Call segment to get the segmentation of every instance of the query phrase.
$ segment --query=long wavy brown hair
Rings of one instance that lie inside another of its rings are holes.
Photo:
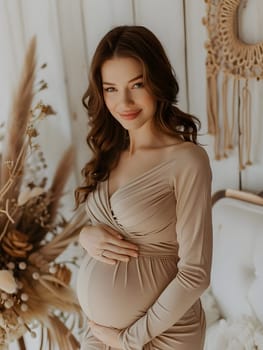
[[[84,178],[84,184],[75,190],[75,197],[77,206],[85,201],[89,193],[96,189],[98,182],[106,180],[111,170],[115,167],[118,162],[121,152],[129,147],[129,138],[127,130],[113,117],[107,108],[104,101],[101,73],[101,68],[104,62],[115,57],[129,57],[137,59],[142,64],[143,72],[143,80],[145,85],[156,99],[157,103],[156,113],[153,120],[156,127],[165,133],[174,136],[180,136],[183,140],[197,143],[197,132],[200,127],[200,122],[197,118],[182,111],[176,106],[179,88],[174,71],[164,50],[160,42],[152,32],[143,26],[118,26],[108,32],[99,43],[92,60],[89,75],[89,86],[82,99],[82,103],[87,108],[90,129],[87,138],[87,142],[93,153],[92,159],[86,164],[81,173]]]

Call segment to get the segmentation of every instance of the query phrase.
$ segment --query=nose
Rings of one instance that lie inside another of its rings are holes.
[[[129,89],[125,89],[121,92],[120,97],[120,103],[124,105],[125,106],[129,105],[134,103],[134,101],[131,93]]]

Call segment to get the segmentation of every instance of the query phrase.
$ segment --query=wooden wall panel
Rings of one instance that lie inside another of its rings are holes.
[[[249,80],[249,87],[252,98],[252,133],[251,137],[252,141],[251,154],[253,165],[248,167],[241,172],[243,188],[259,192],[263,191],[263,135],[263,119],[262,115],[263,107],[263,81]],[[262,0],[256,0],[244,2],[245,7],[240,7],[239,16],[239,36],[244,43],[253,44],[263,41],[262,23],[263,19],[263,4]],[[263,63],[263,56],[262,61]]]
[[[43,150],[46,155],[49,166],[50,173],[53,174],[55,168],[61,156],[64,151],[72,141],[71,136],[71,127],[69,121],[69,110],[65,80],[64,65],[57,10],[56,3],[52,0],[47,1],[37,0],[24,0],[22,3],[22,9],[24,24],[25,41],[28,43],[33,35],[37,35],[37,56],[38,68],[42,63],[47,63],[46,69],[39,71],[37,76],[38,80],[43,79],[48,83],[48,89],[36,95],[36,102],[40,99],[45,103],[51,104],[57,114],[49,117],[39,125],[40,133],[39,137]]]
[[[75,165],[76,181],[80,181],[80,169],[90,156],[85,140],[87,132],[87,122],[86,113],[81,104],[81,98],[87,86],[87,77],[90,61],[99,40],[114,25],[135,23],[147,26],[159,37],[165,48],[177,75],[180,87],[179,106],[198,116],[202,120],[201,141],[206,147],[212,161],[214,176],[214,190],[226,187],[238,188],[239,184],[238,153],[236,148],[227,159],[218,162],[213,159],[213,137],[207,135],[206,105],[205,56],[204,42],[207,38],[206,28],[201,25],[202,18],[205,14],[205,1],[161,0],[83,0],[76,1],[64,0],[49,1],[35,0],[0,0],[0,7],[2,17],[0,23],[0,34],[2,53],[0,59],[0,87],[3,101],[0,105],[1,119],[6,119],[10,98],[10,91],[15,85],[24,55],[25,48],[34,33],[38,37],[38,63],[48,62],[47,70],[39,73],[39,78],[44,78],[49,84],[48,90],[42,93],[41,99],[52,104],[58,116],[49,118],[48,123],[42,124],[41,141],[51,162],[50,173],[66,146],[71,142],[75,144],[77,155]],[[263,140],[261,136],[263,129],[261,114],[263,103],[260,97],[263,91],[262,82],[250,82],[253,101],[252,112],[252,143],[253,165],[242,172],[241,176],[243,188],[257,191],[261,190]],[[247,7],[240,10],[240,35],[246,42],[255,42],[262,40],[261,23],[263,7],[259,0],[247,3]],[[59,138],[62,142],[54,144],[53,140]],[[51,142],[47,142],[47,135]]]
[[[87,121],[86,112],[81,102],[81,98],[87,86],[88,66],[87,52],[85,42],[83,17],[81,3],[80,1],[62,0],[64,1],[57,1],[58,22],[60,35],[63,65],[64,65],[64,83],[66,87],[66,96],[68,104],[69,113],[69,117],[68,121],[70,126],[72,143],[73,141],[76,153],[75,164],[75,175],[80,183],[80,170],[90,156],[90,151],[86,145],[87,127]]]
[[[0,122],[3,122],[7,119],[10,108],[11,98],[17,82],[17,77],[22,64],[24,48],[23,19],[21,16],[20,8],[17,0],[5,1],[7,0],[0,0],[0,73]]]
[[[18,73],[23,59],[23,53],[26,45],[24,31],[24,19],[22,14],[21,3],[19,0],[10,0],[12,1],[1,0],[1,5],[3,12],[3,20],[7,25],[5,33],[6,38],[10,43],[10,52],[3,54],[7,54],[10,60],[10,68],[9,73],[13,84],[16,82]]]
[[[204,1],[185,1],[186,11],[186,22],[187,34],[186,38],[187,48],[187,66],[189,86],[189,93],[188,98],[189,100],[190,112],[198,117],[202,124],[200,141],[204,146],[210,157],[213,174],[213,192],[226,187],[237,188],[238,184],[238,162],[237,151],[234,151],[233,155],[226,159],[219,161],[214,160],[214,137],[207,134],[207,123],[206,100],[206,71],[205,67],[206,55],[204,44],[207,39],[206,29],[202,24],[202,19],[206,14],[206,7]]]
[[[157,0],[153,1],[149,0],[135,0],[136,18],[136,24],[144,25],[155,33],[162,43],[174,68],[180,86],[179,101],[179,106],[186,111],[188,109],[187,102],[187,84],[186,77],[185,54],[185,40],[184,25],[183,0]]]
[[[213,183],[213,191],[228,187],[235,188],[239,188],[240,174],[241,177],[243,189],[254,191],[261,191],[263,186],[262,182],[263,162],[262,152],[263,148],[262,134],[263,130],[263,124],[261,114],[263,103],[261,98],[263,90],[263,82],[249,81],[253,101],[252,112],[252,156],[254,164],[246,169],[239,173],[238,146],[233,150],[228,158],[218,161],[214,160],[213,144],[215,139],[207,134],[206,95],[205,67],[206,51],[204,48],[204,43],[207,39],[206,28],[201,25],[202,17],[206,16],[204,0],[200,2],[194,1],[185,1],[186,7],[187,47],[189,87],[190,112],[196,115],[201,119],[203,125],[202,132],[206,133],[201,139],[204,144],[208,144],[206,148],[212,161],[213,174],[214,178]],[[260,30],[262,18],[259,14],[263,12],[263,6],[260,0],[247,3],[247,8],[241,9],[243,18],[239,19],[240,27],[240,35],[248,42],[256,42],[263,39],[262,32]],[[222,112],[222,96],[219,101],[219,108],[221,114]],[[228,99],[232,101],[232,95],[229,91]]]
[[[132,5],[131,0],[116,0],[112,1],[104,0],[83,0],[83,11],[85,34],[87,42],[86,46],[88,50],[88,58],[89,63],[93,55],[95,49],[99,41],[105,33],[113,27],[118,25],[129,24],[133,23],[132,9]]]

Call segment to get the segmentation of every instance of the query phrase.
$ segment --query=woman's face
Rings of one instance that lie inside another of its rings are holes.
[[[101,68],[101,72],[103,88],[103,93],[105,104],[112,115],[125,129],[130,130],[138,129],[139,128],[147,123],[151,123],[156,110],[156,100],[144,85],[143,78],[143,71],[142,64],[137,60],[133,58],[121,58],[116,57],[105,61]]]

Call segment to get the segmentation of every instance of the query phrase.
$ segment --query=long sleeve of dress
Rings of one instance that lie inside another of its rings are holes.
[[[208,286],[210,282],[210,276],[212,252],[212,234],[211,211],[211,171],[207,154],[201,147],[197,146],[181,167],[180,171],[176,168],[176,164],[171,176],[171,185],[173,186],[176,203],[176,234],[179,247],[179,253],[178,272],[176,276],[162,292],[156,301],[141,318],[129,327],[120,333],[120,339],[122,343],[122,348],[126,350],[141,350],[145,344],[165,331],[179,320],[201,295]]]

